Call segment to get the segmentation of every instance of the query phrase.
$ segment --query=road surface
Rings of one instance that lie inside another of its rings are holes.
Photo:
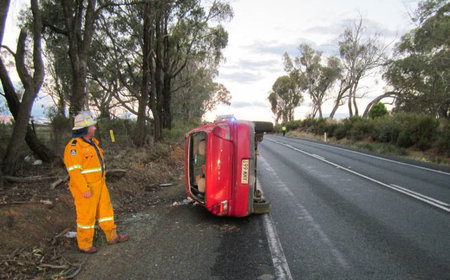
[[[117,218],[120,231],[130,233],[130,242],[111,246],[96,242],[100,249],[96,255],[88,256],[78,279],[255,279],[263,280],[276,279],[450,279],[450,174],[446,172],[322,144],[302,140],[266,135],[259,147],[258,178],[265,197],[272,201],[271,215],[256,215],[238,219],[213,216],[201,207],[190,205],[172,207],[172,201],[182,201],[186,196],[182,180],[178,185],[157,193],[161,202],[140,213]]]
[[[272,136],[266,136],[259,147],[260,153],[258,165],[259,181],[266,197],[272,201],[271,217],[291,275],[293,279],[450,279],[450,173],[331,146],[298,139]]]

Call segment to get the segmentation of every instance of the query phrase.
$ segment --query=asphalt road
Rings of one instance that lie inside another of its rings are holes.
[[[119,230],[130,234],[131,238],[127,243],[109,246],[101,242],[95,242],[100,249],[98,254],[87,256],[72,252],[76,256],[88,258],[78,279],[261,279],[450,279],[450,184],[450,173],[402,162],[317,143],[275,136],[266,136],[259,147],[258,178],[265,197],[272,201],[271,215],[254,215],[244,218],[230,218],[213,216],[201,207],[192,205],[171,206],[174,201],[181,201],[186,197],[183,182],[155,193],[159,202],[141,213],[116,217]]]
[[[258,177],[265,196],[272,201],[271,217],[292,279],[450,279],[450,173],[412,164],[366,154],[332,146],[296,139],[266,135],[259,147]]]

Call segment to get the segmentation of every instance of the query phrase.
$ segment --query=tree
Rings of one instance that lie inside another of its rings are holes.
[[[224,85],[214,82],[213,79],[215,75],[216,69],[205,68],[199,61],[191,61],[174,82],[174,96],[172,104],[173,117],[186,123],[192,120],[200,120],[206,112],[213,110],[217,105],[222,104],[230,105],[231,95]]]
[[[318,113],[320,118],[323,118],[322,105],[325,101],[329,90],[340,76],[342,71],[340,61],[335,57],[329,57],[327,60],[327,65],[322,65],[322,52],[315,50],[307,44],[303,44],[299,46],[300,56],[295,57],[293,62],[286,52],[284,55],[285,68],[289,73],[292,78],[297,80],[297,84],[302,86],[300,88],[307,90],[313,104],[313,109],[312,118]]]
[[[18,41],[16,53],[13,53],[15,59],[16,69],[25,90],[21,100],[19,101],[13,85],[5,66],[0,58],[0,77],[2,81],[3,88],[10,110],[14,117],[15,121],[13,131],[7,148],[2,170],[4,174],[14,174],[20,155],[20,153],[26,140],[32,150],[36,150],[45,160],[51,160],[56,157],[44,146],[40,144],[32,131],[30,130],[29,123],[33,103],[39,91],[44,79],[44,65],[41,53],[41,42],[42,20],[37,0],[31,0],[31,7],[33,18],[32,29],[33,53],[32,57],[34,71],[33,76],[29,73],[25,62],[26,50],[27,29],[25,27],[21,30]],[[4,37],[2,28],[0,38]],[[0,22],[4,22],[5,18],[1,18]],[[2,13],[2,16],[6,17],[6,13]]]
[[[377,40],[376,36],[368,37],[363,37],[364,31],[363,20],[361,19],[350,27],[346,28],[341,37],[339,44],[340,57],[344,67],[345,74],[342,75],[342,78],[339,92],[335,100],[335,109],[333,109],[333,116],[340,104],[343,104],[343,99],[347,98],[348,109],[350,117],[359,115],[356,99],[363,96],[357,94],[360,81],[369,74],[374,69],[381,66],[384,60],[384,49]]]
[[[162,128],[171,128],[172,117],[173,94],[181,92],[181,88],[193,85],[183,80],[183,74],[185,69],[189,64],[194,74],[201,68],[210,68],[203,74],[215,75],[215,70],[222,57],[221,51],[227,43],[227,34],[220,24],[211,25],[231,16],[230,6],[219,1],[215,1],[208,7],[202,6],[200,1],[185,0],[183,1],[150,1],[134,6],[115,6],[100,16],[99,40],[105,44],[104,50],[109,51],[108,57],[114,62],[114,67],[110,67],[110,71],[116,71],[112,76],[118,77],[120,84],[124,89],[116,92],[115,97],[123,107],[132,113],[138,115],[135,142],[138,146],[143,144],[146,136],[145,121],[149,120],[147,109],[151,110],[154,137],[156,141],[162,140]],[[197,93],[186,91],[190,95]],[[187,96],[186,98],[196,99],[192,96]],[[211,94],[217,91],[206,91]],[[97,39],[94,35],[94,44]]]
[[[388,115],[389,115],[389,113],[386,107],[383,102],[378,102],[370,109],[369,113],[369,117],[372,119],[374,119]]]
[[[414,19],[418,26],[403,36],[400,43],[396,47],[396,58],[390,60],[384,77],[397,94],[395,111],[428,113],[434,116],[448,119],[450,116],[450,99],[449,82],[450,78],[449,65],[450,50],[449,46],[450,30],[450,5],[448,1],[440,0],[428,0],[420,3]]]
[[[272,87],[272,90],[269,95],[268,98],[271,104],[271,109],[275,116],[275,123],[278,123],[281,117],[283,123],[291,121],[294,119],[294,109],[300,105],[300,103],[303,99],[301,92],[301,88],[299,87],[297,82],[292,77],[288,76],[280,76],[275,82]]]

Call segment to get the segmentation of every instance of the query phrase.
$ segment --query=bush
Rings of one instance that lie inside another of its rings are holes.
[[[300,129],[302,125],[302,121],[300,120],[295,120],[285,123],[285,125],[288,131]],[[280,128],[281,130],[281,127]]]
[[[439,122],[434,117],[421,114],[402,113],[394,116],[394,119],[400,129],[399,138],[401,134],[403,139],[397,141],[397,144],[401,147],[408,147],[414,145],[419,149],[425,150],[431,147],[433,142],[437,139],[436,135]],[[409,141],[405,139],[409,137]]]
[[[129,119],[114,118],[112,119],[98,119],[97,122],[98,131],[97,132],[97,136],[103,144],[111,143],[110,130],[113,130],[114,135],[116,143],[124,143],[131,144],[136,126],[136,121]],[[149,123],[146,128],[150,133],[151,127]]]
[[[399,147],[406,148],[410,147],[413,144],[408,134],[405,133],[405,131],[401,131],[397,139],[396,145]]]
[[[368,120],[364,119],[355,119],[350,130],[350,138],[354,141],[360,141],[367,137],[369,137],[373,128],[373,124]]]
[[[438,151],[444,155],[450,157],[450,121],[443,119],[440,124],[438,130],[438,139],[437,143]]]
[[[334,131],[334,136],[335,136],[337,140],[343,139],[347,135],[347,131],[345,126],[342,122],[340,125],[339,123]]]
[[[383,103],[381,102],[379,102],[372,106],[372,107],[369,112],[369,117],[370,119],[374,119],[382,117],[389,115],[389,113],[387,109]]]
[[[394,120],[392,117],[386,116],[386,117],[376,119],[376,120],[372,121],[373,125],[373,129],[371,134],[371,138],[375,141],[385,143],[389,143],[396,144],[400,131],[400,129],[398,125]]]
[[[325,131],[327,132],[327,136],[329,137],[333,137],[335,135],[335,131],[338,126],[339,125],[335,122],[331,121],[327,121],[326,124]]]

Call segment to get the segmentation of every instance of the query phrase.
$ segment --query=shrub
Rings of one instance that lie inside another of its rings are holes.
[[[396,143],[401,147],[408,147],[414,145],[419,149],[424,150],[430,148],[432,144],[436,138],[436,134],[439,123],[434,117],[421,114],[401,113],[394,116],[395,121],[400,129],[400,135],[402,135],[402,140]],[[409,137],[409,141],[405,138]]]
[[[373,126],[373,125],[369,120],[361,119],[355,119],[350,130],[350,138],[354,141],[359,141],[365,138],[370,136]]]
[[[444,155],[450,157],[450,121],[443,119],[440,124],[438,130],[438,139],[437,143],[438,151]]]
[[[380,142],[389,142],[395,144],[397,143],[397,139],[399,135],[400,131],[400,129],[398,125],[394,120],[392,117],[386,116],[386,117],[375,119],[377,120],[372,121],[373,125],[373,129],[371,134],[371,138],[375,141]]]
[[[410,147],[413,144],[409,136],[405,131],[401,131],[397,139],[396,145],[399,147],[406,148]]]
[[[381,102],[379,102],[372,106],[372,107],[369,112],[369,117],[370,119],[374,119],[382,117],[389,115],[389,113],[387,109],[383,103]]]
[[[288,131],[292,130],[296,130],[300,128],[301,128],[302,122],[301,120],[292,120],[294,121],[287,122],[285,125]],[[281,130],[281,127],[280,128]]]
[[[327,136],[329,137],[333,137],[335,135],[335,131],[338,126],[339,125],[335,122],[331,121],[327,121],[326,124],[325,131],[327,132]]]
[[[344,124],[342,123],[339,123],[334,131],[334,135],[338,140],[342,139],[347,136],[347,131]]]

